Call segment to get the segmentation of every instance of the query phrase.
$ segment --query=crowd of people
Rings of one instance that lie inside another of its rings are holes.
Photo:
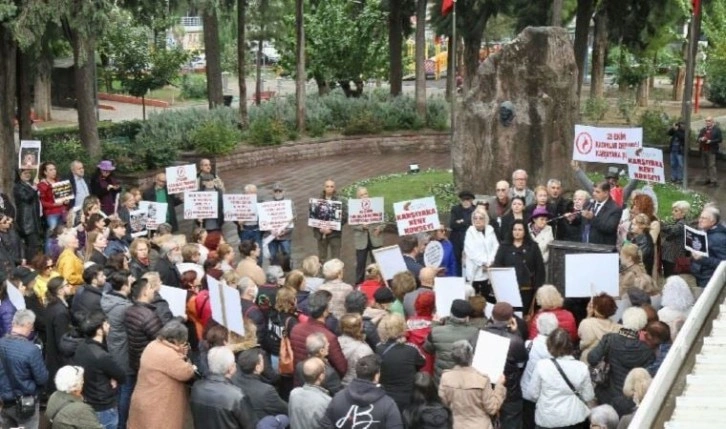
[[[447,223],[428,233],[397,239],[407,269],[388,279],[377,263],[367,263],[372,250],[382,246],[385,223],[353,226],[356,267],[347,267],[340,259],[340,248],[347,245],[343,231],[313,227],[318,254],[298,255],[299,268],[293,269],[290,240],[294,222],[278,231],[262,232],[256,222],[238,223],[240,244],[234,249],[222,236],[223,217],[199,220],[189,236],[177,234],[176,196],[169,195],[163,172],[148,189],[126,188],[114,177],[112,161],[102,161],[90,181],[86,181],[83,163],[71,164],[73,196],[58,201],[50,190],[58,178],[55,164],[42,163],[38,183],[30,170],[19,170],[12,199],[0,193],[0,390],[2,427],[36,428],[44,418],[55,428],[181,428],[192,423],[198,428],[372,429],[377,428],[626,428],[696,299],[684,276],[690,273],[703,288],[726,255],[726,234],[717,207],[708,204],[697,218],[697,228],[708,234],[708,252],[685,252],[682,239],[684,225],[691,221],[688,202],[674,202],[671,221],[658,219],[655,193],[633,181],[620,188],[618,175],[609,172],[605,181],[593,184],[575,162],[572,170],[582,187],[567,200],[557,179],[529,190],[525,170],[514,171],[511,183],[498,181],[493,198],[477,202],[473,193],[462,190]],[[557,285],[546,284],[550,247],[554,239],[604,245],[620,253],[620,296],[597,295],[589,299],[565,299]],[[503,376],[492,380],[472,366],[480,329],[510,340]],[[239,292],[245,335],[232,331],[214,317],[208,284],[211,278]],[[149,237],[134,237],[129,227],[129,215],[142,199],[170,204],[165,222]],[[494,299],[488,269],[513,266],[522,299],[521,308]],[[469,286],[466,298],[454,300],[441,318],[434,290],[436,276],[463,276]],[[200,161],[199,190],[225,191],[208,160]],[[169,302],[161,295],[162,285],[186,291],[185,311],[175,316]],[[425,266],[422,252],[430,240],[440,241],[444,253],[440,266]],[[334,180],[326,180],[319,198],[338,201]],[[274,199],[285,199],[282,185],[274,184]],[[244,193],[258,193],[255,185],[247,185]],[[360,188],[357,197],[368,198],[367,189]],[[343,281],[355,273],[355,285]]]

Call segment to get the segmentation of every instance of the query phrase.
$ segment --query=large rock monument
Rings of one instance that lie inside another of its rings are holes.
[[[452,160],[456,188],[483,194],[493,194],[496,181],[504,179],[511,183],[512,172],[519,167],[527,170],[529,176],[528,187],[545,183],[549,178],[562,179],[563,189],[573,189],[573,174],[570,168],[575,120],[579,114],[579,101],[576,93],[578,72],[569,35],[562,27],[527,27],[518,37],[480,65],[469,90],[464,94],[463,102],[458,109],[452,145]]]

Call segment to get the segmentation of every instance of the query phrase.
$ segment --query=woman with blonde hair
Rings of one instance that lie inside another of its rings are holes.
[[[103,232],[93,231],[88,233],[86,239],[86,245],[84,253],[84,262],[92,262],[102,266],[106,266],[107,257],[103,254],[109,242]]]
[[[405,271],[395,274],[391,282],[391,289],[396,299],[389,308],[389,311],[393,313],[399,314],[403,317],[405,317],[405,313],[403,304],[404,296],[408,293],[414,291],[416,288],[416,280],[412,273],[408,271]]]
[[[394,313],[384,316],[378,324],[378,333],[382,341],[376,348],[376,353],[381,357],[381,372],[379,381],[386,392],[397,404],[399,410],[405,410],[410,403],[416,374],[426,363],[424,358],[416,347],[406,342],[406,324],[403,316]]]
[[[659,291],[651,276],[647,273],[644,266],[643,266],[639,247],[632,243],[625,243],[620,250],[620,269],[619,284],[621,297],[626,294],[629,288],[634,287],[641,289],[650,295],[657,295]]]
[[[622,417],[617,429],[627,429],[629,426],[652,381],[652,378],[648,372],[648,371],[643,368],[634,368],[627,375],[623,388],[623,393],[626,397],[631,398],[635,406],[630,413]]]
[[[74,295],[76,287],[83,284],[83,262],[77,254],[79,246],[79,241],[75,230],[72,229],[65,232],[58,237],[58,242],[63,250],[59,256],[56,264],[57,270],[62,277],[73,287],[71,295]]]
[[[568,332],[573,343],[576,343],[578,339],[577,330],[577,325],[573,314],[569,311],[563,308],[564,299],[558,290],[552,285],[543,285],[537,291],[535,297],[537,303],[540,309],[534,316],[530,323],[529,334],[529,339],[532,340],[538,335],[537,323],[536,322],[539,316],[543,314],[550,313],[555,315],[558,322],[558,326]]]
[[[347,386],[356,376],[356,364],[361,357],[373,354],[373,351],[368,344],[364,341],[365,335],[363,332],[363,324],[362,315],[355,313],[347,313],[340,319],[340,324],[341,334],[338,338],[342,351],[348,363],[348,370],[342,380],[342,385]]]
[[[368,306],[372,305],[374,302],[374,294],[377,289],[385,285],[379,266],[375,262],[367,266],[365,270],[365,280],[356,287],[359,290],[365,294],[368,299]]]
[[[630,228],[630,242],[637,245],[640,251],[642,261],[646,272],[655,278],[654,272],[655,256],[655,245],[650,234],[650,223],[648,217],[644,214],[641,213],[633,217]]]
[[[486,209],[482,208],[476,208],[471,217],[471,226],[467,229],[464,241],[464,267],[465,277],[473,286],[477,294],[482,294],[487,295],[490,289],[489,285],[488,268],[493,265],[499,245],[494,229],[489,223],[489,218]]]
[[[149,254],[151,250],[150,241],[146,238],[140,237],[133,240],[129,248],[129,251],[131,258],[129,262],[129,268],[132,274],[136,278],[140,278],[146,273],[150,271],[151,265]]]
[[[301,269],[305,276],[307,290],[311,293],[315,292],[325,281],[324,279],[320,277],[320,271],[322,267],[318,255],[310,255],[305,257],[301,265]]]
[[[686,251],[683,246],[684,228],[691,206],[687,201],[676,201],[671,206],[672,221],[668,222],[661,222],[662,263],[665,277],[669,277],[674,274],[679,274],[676,271],[676,262],[681,259],[687,256]]]

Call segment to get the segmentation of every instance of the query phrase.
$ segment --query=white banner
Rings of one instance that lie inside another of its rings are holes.
[[[573,152],[573,160],[602,163],[627,164],[627,150],[642,147],[642,128],[603,128],[580,125],[575,125],[575,134]]]
[[[257,208],[259,229],[262,231],[271,231],[285,228],[293,221],[292,205],[290,200],[280,200],[278,201],[268,201],[257,204]]]
[[[209,219],[218,217],[218,193],[205,191],[197,192],[191,192],[187,191],[184,195],[184,219]]]
[[[380,197],[374,197],[376,198],[356,199],[348,199],[348,223],[352,225],[378,223],[383,222],[384,218],[384,198]]]
[[[408,235],[435,230],[440,224],[436,204],[434,197],[426,197],[419,199],[394,203],[393,207],[397,224],[398,232],[400,236]]]
[[[197,170],[195,164],[187,164],[189,165],[166,167],[167,188],[168,194],[175,194],[182,193],[186,191],[195,191],[198,189],[197,180]]]
[[[565,255],[565,298],[586,298],[598,295],[603,292],[615,298],[619,298],[619,256],[615,253],[595,253],[591,254],[571,254]]]
[[[139,210],[145,211],[147,216],[146,223],[146,228],[149,230],[156,230],[159,224],[166,222],[168,203],[163,203],[144,201],[139,201]]]
[[[257,194],[223,194],[223,206],[224,220],[227,221],[250,222],[257,222]]]
[[[41,162],[41,141],[33,140],[21,140],[20,150],[18,154],[18,161],[19,169],[38,169]]]
[[[665,177],[663,159],[663,153],[661,149],[651,148],[641,148],[637,149],[627,149],[628,174],[631,179],[660,183],[665,183]]]
[[[340,231],[341,229],[343,210],[342,211],[343,203],[339,201],[311,198],[309,200],[309,209],[308,226],[315,228],[328,228],[332,230]]]

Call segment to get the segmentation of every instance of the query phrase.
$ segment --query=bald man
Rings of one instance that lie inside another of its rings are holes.
[[[333,201],[342,201],[343,211],[341,219],[341,230],[339,231],[328,228],[312,228],[314,236],[318,245],[318,256],[321,263],[325,262],[332,259],[340,259],[342,232],[342,227],[347,221],[347,202],[340,197],[336,191],[336,187],[335,183],[331,178],[324,182],[323,190],[318,198]]]
[[[306,360],[303,364],[303,377],[305,382],[304,386],[293,389],[289,397],[289,409],[290,427],[298,429],[315,429],[319,427],[319,422],[323,415],[331,400],[326,390],[321,387],[325,377],[325,364],[320,358],[314,357]]]
[[[509,212],[511,200],[510,193],[510,184],[506,181],[503,180],[496,183],[495,188],[495,196],[489,199],[488,212],[490,223],[494,229],[498,239],[502,241],[501,228],[501,218],[503,217]]]
[[[710,116],[705,119],[705,127],[701,129],[698,135],[699,148],[701,152],[701,157],[704,169],[706,170],[706,180],[700,183],[712,187],[718,187],[716,164],[716,156],[719,151],[719,146],[722,141],[722,134],[719,126],[714,123],[713,117]]]
[[[404,297],[403,305],[406,318],[416,316],[415,307],[415,301],[419,294],[426,291],[433,291],[434,283],[438,270],[432,267],[423,267],[419,274],[420,287],[406,294]]]
[[[166,184],[166,173],[158,173],[155,177],[154,185],[148,188],[143,192],[142,197],[143,201],[148,201],[162,203],[167,203],[167,210],[166,223],[169,223],[172,227],[172,232],[178,231],[178,224],[175,211],[175,207],[183,203],[181,199],[175,195],[169,195]]]

